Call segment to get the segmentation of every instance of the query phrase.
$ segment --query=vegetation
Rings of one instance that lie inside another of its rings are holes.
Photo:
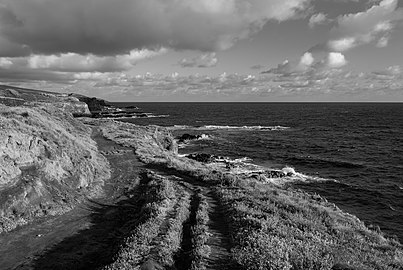
[[[104,180],[108,179],[110,175],[109,165],[105,157],[99,153],[96,143],[91,139],[91,129],[75,119],[70,114],[59,109],[50,104],[42,104],[38,103],[19,107],[10,107],[0,104],[0,233],[11,230],[20,225],[25,224],[38,217],[63,213],[71,209],[74,205],[88,197],[95,197],[101,193]]]
[[[143,190],[142,199],[146,200],[141,212],[139,223],[125,240],[116,257],[115,262],[103,269],[139,269],[143,265],[152,265],[162,267],[171,267],[174,263],[173,255],[179,251],[182,233],[182,224],[187,218],[189,214],[190,195],[176,184],[168,180],[149,171],[146,176],[148,182]]]
[[[232,243],[232,257],[245,269],[403,269],[403,252],[401,244],[396,240],[386,238],[381,232],[368,229],[358,218],[343,212],[334,205],[317,195],[313,195],[297,190],[229,174],[221,171],[217,168],[178,156],[164,149],[152,135],[138,135],[139,130],[155,129],[152,133],[163,132],[155,127],[142,128],[125,125],[123,129],[116,128],[114,132],[104,129],[105,135],[109,136],[119,129],[118,136],[113,139],[134,147],[140,158],[148,164],[157,164],[160,168],[181,174],[193,180],[195,184],[199,183],[213,187],[227,211],[224,218],[229,221]],[[203,200],[203,196],[198,194],[199,206],[197,212],[197,221],[193,228],[192,269],[204,269],[206,258],[209,253],[208,238],[208,206]],[[137,130],[137,134],[133,135],[133,130]]]
[[[401,246],[397,241],[385,238],[380,232],[370,230],[354,216],[344,213],[334,205],[316,195],[312,195],[299,191],[282,189],[273,185],[254,182],[249,182],[243,186],[234,188],[225,187],[218,190],[222,203],[226,205],[234,243],[233,255],[236,260],[247,269],[331,269],[338,266],[344,269],[403,269],[403,255]]]
[[[200,193],[197,193],[196,198],[196,203],[198,204],[198,208],[196,212],[196,224],[192,228],[192,261],[190,269],[195,270],[201,270],[206,269],[206,261],[209,257],[210,253],[210,247],[206,244],[209,238],[208,227],[209,218],[208,211],[209,206],[204,195]]]
[[[91,138],[90,124],[100,129],[104,137],[126,147],[134,148],[137,155],[147,169],[141,176],[140,184],[135,186],[138,205],[133,208],[133,219],[125,224],[121,239],[117,241],[119,248],[110,253],[115,255],[102,269],[206,269],[226,265],[232,269],[294,269],[403,269],[403,248],[397,240],[386,238],[380,231],[367,228],[358,218],[343,212],[333,204],[316,195],[229,173],[212,164],[205,164],[177,155],[177,146],[172,136],[166,129],[155,126],[142,127],[130,124],[108,120],[83,118],[80,123],[64,112],[53,107],[37,105],[31,108],[27,107],[12,108],[0,107],[0,134],[3,139],[2,150],[10,155],[14,152],[20,155],[11,158],[14,163],[4,155],[0,156],[1,167],[0,192],[0,224],[3,228],[17,224],[17,219],[25,220],[26,213],[20,209],[47,212],[57,208],[53,206],[62,201],[69,207],[86,196],[96,195],[105,178],[109,176],[109,166]],[[36,165],[25,169],[24,164]],[[26,178],[15,178],[21,174]],[[214,237],[222,239],[214,242]]]

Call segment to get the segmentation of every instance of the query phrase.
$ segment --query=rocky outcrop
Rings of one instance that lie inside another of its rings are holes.
[[[208,135],[204,134],[198,135],[194,135],[186,133],[178,137],[177,138],[178,143],[186,143],[190,141],[199,140],[208,138]]]
[[[93,97],[89,97],[77,94],[71,94],[70,97],[76,98],[80,101],[86,103],[91,113],[95,113],[98,112],[107,111],[110,106],[111,108],[110,104],[109,104],[104,100]]]
[[[87,104],[83,102],[79,101],[79,99],[74,97],[64,97],[58,102],[53,103],[53,106],[57,107],[63,111],[71,113],[74,117],[81,116],[91,116],[91,113]]]
[[[71,208],[76,203],[86,197],[91,197],[99,194],[104,180],[110,176],[108,161],[98,152],[96,143],[91,139],[91,129],[72,117],[69,107],[59,103],[53,105],[36,102],[35,107],[31,102],[30,106],[16,107],[9,107],[0,104],[0,232],[12,229],[18,225],[23,224],[38,216],[59,213]]]
[[[17,106],[27,105],[32,107],[36,104],[44,103],[49,104],[49,103],[63,111],[67,113],[71,113],[75,116],[90,116],[91,114],[88,106],[85,102],[81,102],[78,98],[64,94],[55,93],[36,90],[27,89],[0,85],[0,103],[5,105],[14,107]]]

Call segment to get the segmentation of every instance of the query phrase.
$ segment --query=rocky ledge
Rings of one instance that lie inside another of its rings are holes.
[[[100,99],[68,94],[63,94],[5,86],[0,86],[0,233],[11,230],[20,225],[26,224],[40,217],[51,215],[58,215],[72,209],[79,203],[89,198],[94,198],[103,194],[104,182],[110,178],[111,172],[110,165],[104,154],[100,152],[96,143],[93,139],[94,130],[98,128],[88,124],[92,118],[101,118],[105,116],[124,114],[123,110],[115,107]],[[158,146],[175,151],[173,139],[169,139],[169,134],[155,131],[152,139],[158,142]],[[112,125],[113,120],[106,120]],[[137,110],[132,106],[129,110]]]

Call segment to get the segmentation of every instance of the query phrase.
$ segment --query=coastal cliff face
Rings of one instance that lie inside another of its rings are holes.
[[[96,143],[90,138],[92,130],[72,117],[70,110],[77,111],[75,105],[65,105],[62,99],[52,105],[48,103],[30,103],[29,106],[11,107],[0,104],[0,232],[7,231],[27,222],[38,216],[58,214],[73,207],[73,205],[84,198],[99,195],[103,183],[110,175],[109,165],[106,159],[98,152]]]
[[[0,104],[3,104],[12,107],[25,105],[32,106],[36,103],[42,103],[51,104],[56,107],[65,112],[80,116],[87,116],[91,115],[90,109],[86,103],[81,101],[76,97],[65,94],[61,94],[41,91],[32,90],[0,85]]]

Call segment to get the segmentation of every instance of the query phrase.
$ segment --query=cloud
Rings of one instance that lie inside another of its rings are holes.
[[[348,63],[347,62],[344,55],[342,53],[336,52],[332,52],[328,54],[327,63],[327,65],[331,68],[339,68],[344,66]]]
[[[330,38],[325,44],[318,44],[312,47],[308,52],[344,52],[352,49],[356,47],[374,42],[377,47],[386,47],[393,32],[403,20],[403,9],[398,6],[398,0],[384,0],[373,2],[373,6],[362,12],[348,14],[339,16],[335,27],[330,31]]]
[[[403,74],[400,66],[393,66],[375,73],[356,73],[337,68],[327,69],[308,69],[304,72],[283,74],[262,74],[257,76],[225,73],[217,76],[198,75],[182,76],[178,74],[164,75],[148,73],[144,75],[131,76],[118,74],[114,75],[99,74],[97,78],[91,78],[90,82],[99,81],[96,85],[96,93],[103,93],[110,97],[116,94],[110,92],[112,88],[120,91],[119,95],[138,100],[177,100],[187,101],[191,100],[222,101],[269,101],[285,101],[290,100],[297,101],[306,100],[317,101],[388,100],[403,100]],[[340,63],[340,53],[334,53],[334,64]]]
[[[397,25],[399,21],[403,20],[403,9],[398,8],[398,0],[384,0],[377,4],[376,4],[364,12],[362,12],[340,16],[337,21],[337,26],[333,31],[333,38],[329,42],[330,49],[337,51],[346,51],[363,44],[367,44],[375,40],[377,43],[378,47],[386,47],[391,34]]]
[[[49,79],[45,82],[37,79],[39,73],[46,72],[42,70],[35,70],[35,75],[31,72],[29,77],[17,84],[15,78],[8,81],[15,85],[54,91],[73,92],[104,98],[113,101],[131,100],[136,101],[403,101],[403,74],[401,66],[392,66],[385,69],[368,73],[358,73],[337,68],[308,69],[300,72],[276,74],[271,73],[256,75],[245,75],[224,73],[216,76],[200,75],[183,76],[177,73],[167,75],[148,73],[141,75],[132,75],[119,72],[88,72],[74,73],[47,72]],[[12,72],[0,68],[1,76],[6,72],[11,76]],[[42,73],[39,77],[43,77]]]
[[[312,54],[313,53],[307,52],[301,57],[300,61],[299,66],[305,68],[303,67],[308,67],[312,65],[313,64],[315,60]]]
[[[126,54],[135,49],[139,50],[144,49],[154,50],[162,47],[180,50],[185,49],[207,51],[225,50],[232,46],[238,40],[247,38],[252,34],[260,30],[266,22],[270,20],[283,21],[296,18],[309,7],[311,0],[200,0],[196,1],[180,0],[97,0],[96,3],[92,0],[0,0],[0,43],[16,44],[14,51],[9,45],[6,49],[0,46],[0,56],[21,56],[30,53],[47,55],[65,53],[104,55]]]
[[[68,53],[57,55],[33,55],[26,57],[0,57],[0,67],[11,69],[18,71],[24,70],[27,72],[30,70],[38,70],[60,72],[111,72],[129,70],[140,61],[165,53],[166,49],[161,49],[158,51],[151,51],[144,49],[139,51],[133,50],[128,54],[111,56],[82,55],[74,53]]]
[[[308,24],[310,28],[314,28],[316,26],[325,24],[331,21],[332,20],[328,19],[326,14],[322,13],[318,13],[313,15],[312,15],[310,19]]]
[[[182,59],[179,63],[180,66],[185,67],[190,67],[207,68],[216,66],[218,62],[218,59],[215,52],[211,53],[207,53],[191,59],[185,59],[187,58]]]

